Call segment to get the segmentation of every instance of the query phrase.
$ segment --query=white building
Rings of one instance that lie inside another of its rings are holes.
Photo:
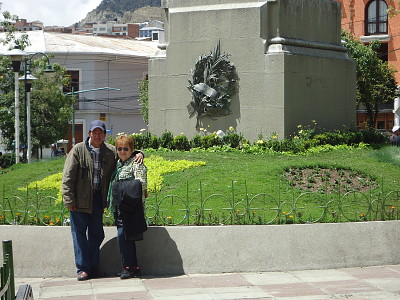
[[[139,37],[142,38],[149,38],[153,41],[158,41],[161,43],[163,43],[165,39],[164,38],[164,23],[160,21],[156,20],[154,20],[143,24],[142,23],[139,32]]]
[[[138,132],[143,128],[147,128],[139,111],[140,107],[138,100],[139,93],[138,84],[148,72],[148,59],[155,54],[158,49],[156,42],[147,42],[130,39],[121,39],[108,37],[52,33],[40,31],[27,32],[31,45],[24,50],[30,54],[41,52],[54,54],[54,58],[50,58],[50,63],[58,63],[66,67],[71,77],[75,91],[81,91],[109,87],[119,89],[121,91],[111,90],[90,91],[78,94],[79,101],[76,106],[75,117],[75,138],[76,142],[86,139],[90,122],[95,119],[101,119],[105,121],[109,134],[115,135],[120,132],[132,133]],[[67,136],[69,147],[71,146],[71,136]],[[1,51],[5,52],[8,47],[3,47]]]
[[[114,21],[109,21],[105,23],[107,24],[93,24],[93,34],[98,35],[128,35],[128,24],[119,24]]]

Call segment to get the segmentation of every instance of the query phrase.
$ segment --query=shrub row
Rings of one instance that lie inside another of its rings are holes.
[[[197,134],[191,139],[182,134],[175,136],[169,131],[166,131],[159,137],[149,132],[143,133],[135,133],[131,135],[134,141],[135,149],[156,149],[163,148],[172,150],[187,151],[196,148],[204,149],[217,148],[221,148],[248,149],[249,146],[255,146],[262,150],[267,150],[277,152],[301,153],[311,148],[323,145],[333,145],[331,146],[343,145],[356,146],[362,143],[376,146],[388,143],[388,138],[380,132],[373,129],[363,130],[347,129],[328,131],[317,133],[314,128],[300,126],[299,124],[297,133],[292,137],[282,139],[278,139],[278,135],[274,133],[271,137],[265,138],[259,135],[259,139],[253,144],[246,140],[241,133],[237,133],[231,128],[225,133],[218,132],[210,133],[204,132],[204,135]],[[109,142],[114,144],[114,138],[110,137]]]

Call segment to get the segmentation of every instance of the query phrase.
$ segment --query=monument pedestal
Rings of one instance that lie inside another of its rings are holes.
[[[340,26],[341,16],[340,3],[328,0],[266,0],[262,1],[228,0],[163,0],[162,4],[167,15],[166,34],[166,43],[155,58],[150,59],[149,88],[149,128],[152,133],[160,135],[167,129],[176,135],[182,133],[190,137],[199,132],[199,127],[207,128],[211,132],[220,130],[226,131],[231,126],[253,142],[261,132],[264,137],[276,132],[281,137],[292,135],[298,125],[306,125],[316,121],[321,128],[330,129],[355,126],[355,99],[356,83],[355,62],[348,57],[345,47],[341,45]],[[221,52],[230,54],[230,62],[235,66],[238,77],[238,93],[231,98],[230,107],[232,114],[213,118],[203,117],[197,120],[196,116],[190,118],[186,107],[192,99],[192,95],[187,88],[188,80],[192,80],[191,72],[199,56],[210,53],[220,41]]]

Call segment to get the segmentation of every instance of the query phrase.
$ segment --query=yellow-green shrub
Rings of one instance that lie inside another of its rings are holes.
[[[166,160],[159,156],[155,156],[153,155],[145,159],[145,163],[148,168],[148,188],[149,192],[153,192],[161,190],[163,179],[163,174],[174,172],[182,171],[186,169],[205,165],[205,162],[201,161],[196,161],[180,160],[172,161]],[[28,189],[48,190],[55,189],[59,191],[57,197],[60,202],[62,198],[61,193],[61,187],[62,173],[60,172],[46,177],[41,180],[32,182],[28,185]],[[26,191],[27,187],[23,187],[18,189]]]

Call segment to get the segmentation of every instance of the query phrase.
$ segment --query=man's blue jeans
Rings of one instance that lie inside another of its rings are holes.
[[[75,262],[77,269],[77,273],[82,271],[90,273],[97,270],[99,263],[100,246],[104,238],[104,233],[102,221],[103,213],[103,207],[101,193],[97,192],[93,194],[93,208],[91,214],[82,212],[74,211],[70,211],[70,220],[73,242],[75,258]]]
[[[125,240],[122,227],[118,227],[117,230],[117,238],[120,252],[121,262],[123,267],[128,267],[132,269],[133,267],[137,267],[138,263],[136,253],[136,246],[135,241],[131,240]]]

